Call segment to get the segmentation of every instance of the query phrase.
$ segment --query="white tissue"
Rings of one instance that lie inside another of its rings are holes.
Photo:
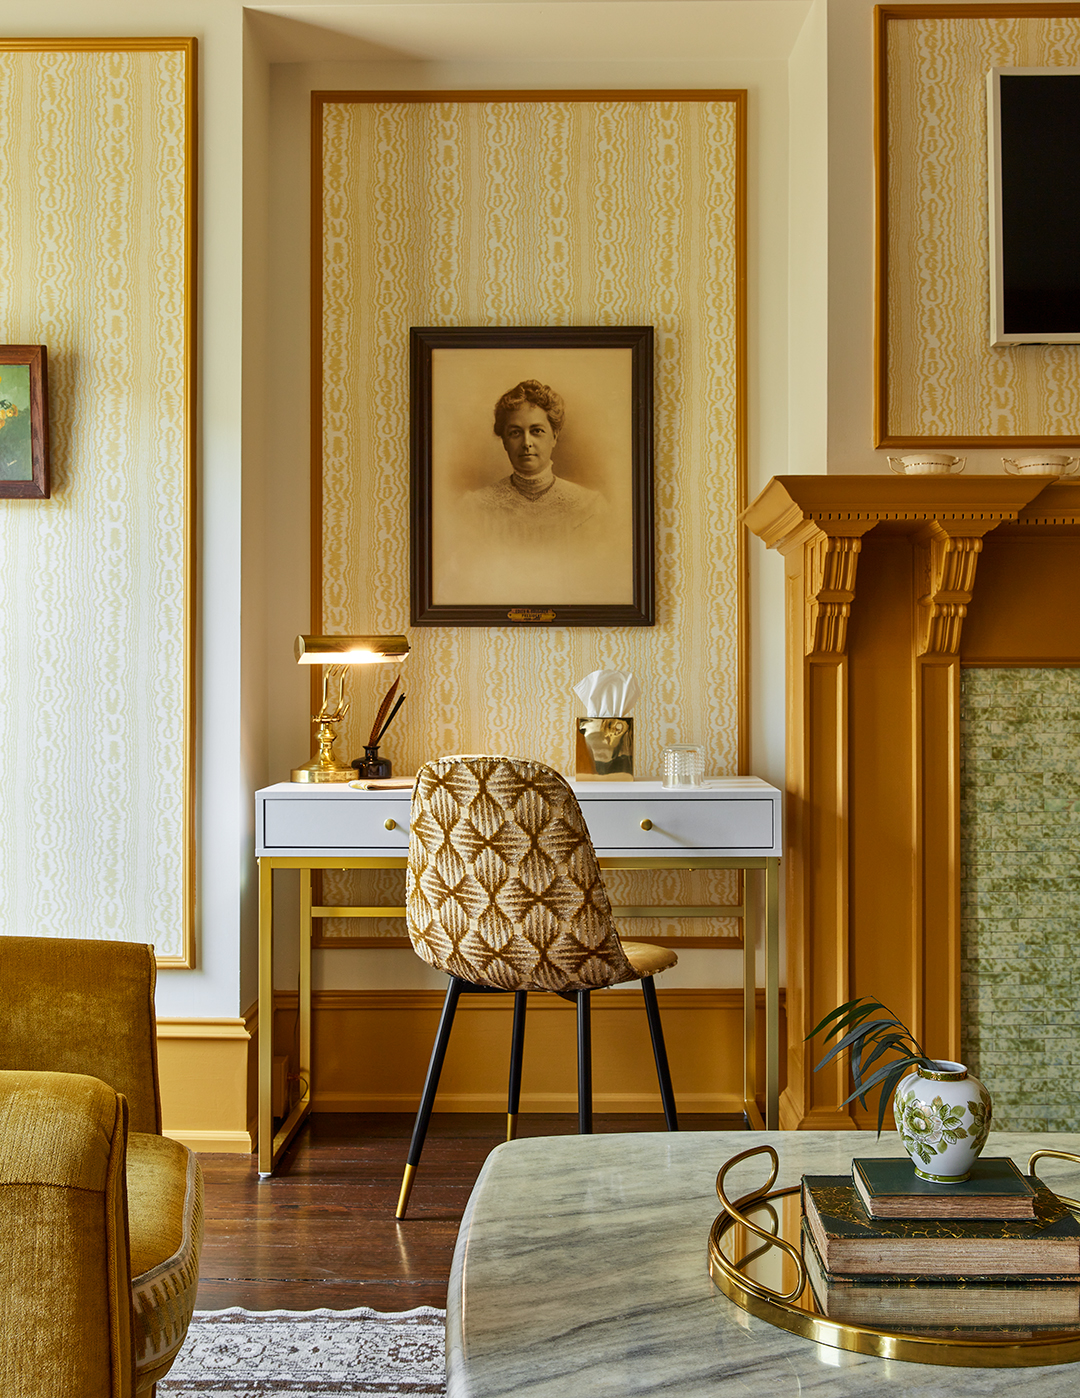
[[[574,692],[584,704],[587,717],[619,717],[628,715],[640,694],[640,688],[632,672],[613,670],[597,670],[586,676],[574,686]]]

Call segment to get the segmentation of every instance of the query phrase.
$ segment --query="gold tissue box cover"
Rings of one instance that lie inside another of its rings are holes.
[[[580,718],[576,720],[576,740],[575,773],[577,781],[632,781],[634,777],[634,734],[633,719],[629,717],[608,717],[604,718]]]

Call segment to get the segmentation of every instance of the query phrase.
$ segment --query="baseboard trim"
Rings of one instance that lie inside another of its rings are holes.
[[[419,1104],[419,1095],[414,1093],[378,1094],[315,1091],[312,1105],[313,1111],[351,1113],[394,1113],[415,1114]],[[484,1113],[506,1113],[506,1093],[439,1092],[436,1112]],[[659,1094],[595,1092],[593,1099],[594,1112],[627,1114],[650,1113],[660,1114],[662,1110]],[[728,1093],[683,1092],[678,1094],[677,1109],[690,1114],[730,1114],[743,1112],[742,1098]],[[522,1092],[520,1113],[577,1113],[577,1093],[552,1092],[531,1093]]]
[[[254,1150],[252,1135],[246,1131],[204,1130],[196,1129],[188,1130],[176,1128],[163,1131],[163,1135],[186,1146],[192,1151],[208,1153],[249,1154]]]
[[[251,1015],[239,1017],[165,1017],[157,1021],[157,1047],[164,1133],[197,1151],[236,1153],[250,1152],[252,1139],[249,1129],[255,1095],[256,1048]]]
[[[444,992],[440,990],[349,990],[320,990],[313,993],[314,1073],[313,1109],[328,1112],[415,1112]],[[201,1152],[249,1153],[255,1136],[254,1110],[257,1099],[257,1007],[251,1005],[243,1016],[210,1018],[167,1017],[157,1023],[166,1134]],[[657,985],[679,1108],[688,1113],[718,1114],[741,1113],[742,988],[666,988]],[[600,1113],[656,1113],[660,1107],[639,986],[602,991],[594,994],[594,1109]],[[447,1112],[505,1112],[505,1059],[512,994],[463,995],[436,1110]],[[522,1112],[576,1112],[575,1006],[552,994],[531,994]],[[275,991],[275,1053],[289,1055],[294,1051],[297,993]],[[763,1026],[764,991],[756,996],[759,1034]],[[834,1125],[817,1119],[790,1123],[805,1127]]]
[[[798,1116],[793,1112],[785,1113],[781,1102],[781,1129],[802,1130],[851,1131],[860,1129],[859,1125],[846,1113],[832,1108],[813,1109],[808,1113]]]
[[[377,991],[349,989],[313,993],[313,1110],[343,1113],[415,1113],[444,996],[438,989]],[[673,988],[658,991],[677,1104],[682,1112],[724,1115],[742,1112],[742,988]],[[462,995],[435,1106],[439,1112],[505,1112],[512,994]],[[661,1108],[640,988],[608,990],[593,996],[594,1110],[612,1113],[658,1113]],[[529,1113],[577,1112],[575,1006],[553,994],[530,994],[521,1111]],[[275,1054],[295,1055],[296,992],[275,992]],[[757,995],[758,1083],[764,1082],[764,991]]]

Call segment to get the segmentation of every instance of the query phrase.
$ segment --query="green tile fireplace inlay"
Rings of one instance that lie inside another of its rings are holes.
[[[1013,1130],[1080,1130],[1080,969],[1076,960],[1080,925],[1080,669],[971,668],[961,671],[961,858],[962,1054],[993,1095],[995,1126]]]

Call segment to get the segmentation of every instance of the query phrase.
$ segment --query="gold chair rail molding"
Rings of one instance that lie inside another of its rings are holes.
[[[192,1018],[164,1017],[157,1019],[157,1036],[159,1041],[165,1039],[238,1039],[246,1041],[252,1037],[248,1018]]]

